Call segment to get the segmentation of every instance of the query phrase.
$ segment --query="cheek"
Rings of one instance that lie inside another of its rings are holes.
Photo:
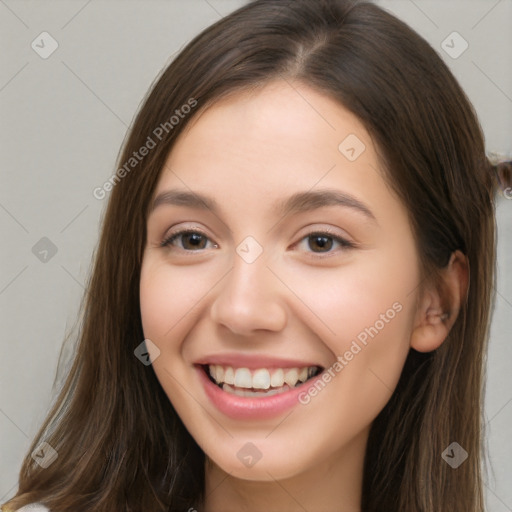
[[[331,340],[331,349],[343,350],[347,340],[356,338],[361,333],[360,339],[364,340],[365,329],[375,325],[380,332],[409,328],[415,296],[414,291],[418,283],[418,272],[416,267],[414,254],[398,258],[392,253],[380,253],[376,251],[354,256],[353,260],[337,268],[325,268],[320,271],[316,268],[283,270],[283,278],[298,297],[302,299],[317,320],[320,339]]]
[[[329,420],[324,423],[326,438],[331,440],[324,448],[333,449],[333,441],[342,443],[348,440],[339,432],[339,425],[343,425],[347,436],[357,433],[363,425],[369,425],[388,402],[398,382],[409,348],[411,328],[415,312],[413,288],[417,276],[414,268],[410,266],[400,271],[401,279],[396,279],[395,269],[389,267],[389,274],[374,270],[370,264],[355,265],[322,275],[316,272],[314,292],[309,284],[312,279],[296,279],[294,291],[310,305],[321,321],[311,316],[307,324],[334,355],[327,382],[302,398],[305,408],[303,421],[307,422],[310,415],[308,407],[312,407],[315,411],[329,411]]]
[[[310,319],[307,323],[333,354],[333,360],[339,356],[343,358],[341,371],[338,365],[335,380],[365,401],[373,395],[380,407],[384,405],[398,381],[408,351],[415,310],[415,289],[418,283],[418,272],[414,251],[404,256],[403,247],[401,256],[391,253],[371,253],[361,256],[345,266],[320,272],[316,269],[306,273],[288,274],[289,283],[293,283],[294,292],[307,304],[314,315],[309,314]]]
[[[211,286],[211,277],[203,275],[200,269],[185,266],[175,267],[150,253],[143,261],[140,282],[140,308],[144,337],[156,344],[160,351],[159,355],[152,363],[152,367],[162,387],[169,399],[180,415],[187,416],[187,411],[190,404],[190,397],[179,383],[187,380],[187,367],[183,363],[182,352],[183,342],[191,328],[198,320],[199,306]]]
[[[213,284],[211,272],[203,272],[196,266],[174,268],[165,263],[148,261],[142,265],[140,284],[140,305],[143,329],[145,337],[156,341],[158,345],[164,342],[168,344],[170,340],[178,338],[178,334],[183,331],[193,318],[194,314],[194,308],[199,304]]]

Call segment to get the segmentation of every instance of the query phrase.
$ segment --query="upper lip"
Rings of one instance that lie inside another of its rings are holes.
[[[214,354],[202,357],[193,363],[197,365],[214,365],[229,366],[237,368],[259,369],[262,368],[284,368],[323,367],[323,366],[311,360],[301,360],[264,355],[256,355],[225,353],[227,354]]]

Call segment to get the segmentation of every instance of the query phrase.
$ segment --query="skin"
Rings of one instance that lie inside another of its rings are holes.
[[[205,511],[360,511],[364,455],[370,426],[394,391],[410,346],[421,351],[432,351],[442,343],[455,319],[467,286],[467,268],[463,256],[456,252],[443,274],[446,292],[442,296],[432,285],[419,292],[420,273],[417,249],[405,208],[382,179],[377,152],[365,128],[353,114],[331,99],[302,84],[275,81],[255,91],[238,93],[215,103],[190,122],[169,155],[154,195],[172,188],[209,195],[218,202],[219,212],[174,205],[160,205],[148,216],[147,239],[140,280],[140,304],[145,337],[159,347],[160,355],[153,360],[153,369],[179,416],[207,456]],[[328,369],[366,327],[372,326],[397,302],[402,308],[307,405],[298,404],[278,417],[264,420],[233,420],[216,409],[205,394],[192,363],[203,356],[231,352],[311,360]],[[337,205],[282,216],[273,210],[274,203],[296,192],[328,188],[350,193],[372,210],[374,221],[353,209]],[[192,248],[187,237],[178,237],[170,247],[159,247],[172,230],[196,228],[206,233],[203,248]],[[346,249],[335,241],[325,254],[308,234],[325,229],[357,245]],[[355,161],[349,161],[337,148],[348,134],[355,134],[367,147]],[[247,263],[235,250],[248,235],[253,237],[264,251],[253,263]],[[253,467],[244,467],[236,454],[247,442],[255,444],[263,456]],[[448,310],[450,314],[446,321],[439,316]]]

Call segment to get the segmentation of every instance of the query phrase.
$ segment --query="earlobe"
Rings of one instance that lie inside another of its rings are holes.
[[[448,318],[447,313],[437,312],[427,312],[421,322],[414,329],[411,336],[411,347],[420,352],[430,352],[440,346],[447,337],[450,331],[451,325],[445,320]]]
[[[441,283],[437,289],[429,289],[421,300],[417,311],[416,322],[411,335],[411,347],[420,352],[429,352],[435,350],[444,342],[457,318],[460,309],[467,299],[469,284],[469,267],[467,258],[461,251],[457,250],[451,256],[449,263],[441,272]]]
[[[411,336],[411,347],[420,352],[429,352],[438,348],[446,338],[451,328],[453,322],[449,321],[450,317],[449,313],[443,311],[439,308],[428,308],[425,312],[421,320],[415,327]]]

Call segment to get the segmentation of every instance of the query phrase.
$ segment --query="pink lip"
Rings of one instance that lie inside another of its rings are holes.
[[[259,369],[260,368],[299,368],[317,366],[322,366],[317,363],[309,361],[304,361],[266,356],[236,354],[229,353],[225,354],[218,354],[204,357],[194,363],[197,365],[214,365],[231,366],[237,368]]]
[[[274,417],[299,404],[299,395],[307,392],[317,379],[321,378],[321,374],[310,380],[300,386],[285,392],[267,397],[249,398],[238,396],[224,391],[210,380],[201,366],[195,366],[206,394],[210,400],[219,411],[232,418],[241,420],[248,419],[265,419]]]

